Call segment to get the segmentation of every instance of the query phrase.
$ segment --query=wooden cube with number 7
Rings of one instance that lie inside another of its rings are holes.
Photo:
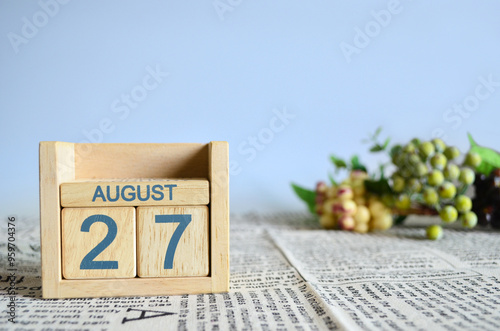
[[[177,207],[137,207],[137,214],[138,277],[166,277],[189,276],[207,276],[209,272],[208,210],[208,206],[181,206]]]

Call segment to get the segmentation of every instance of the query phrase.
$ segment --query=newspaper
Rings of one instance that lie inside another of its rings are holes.
[[[424,227],[411,225],[393,228],[387,232],[368,234],[321,230],[310,216],[300,213],[231,215],[231,280],[229,293],[198,295],[51,300],[41,299],[39,228],[36,220],[17,219],[15,239],[16,248],[13,268],[9,260],[9,230],[4,223],[0,228],[5,237],[0,239],[0,312],[0,330],[228,330],[490,330],[500,330],[500,233],[495,231],[448,229],[441,240],[433,242],[424,239]]]

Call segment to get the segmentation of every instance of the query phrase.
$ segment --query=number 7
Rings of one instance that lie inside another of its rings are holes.
[[[172,236],[166,251],[164,263],[164,269],[173,269],[173,262],[176,249],[179,241],[183,233],[191,221],[191,215],[155,215],[155,223],[180,223],[177,227]]]

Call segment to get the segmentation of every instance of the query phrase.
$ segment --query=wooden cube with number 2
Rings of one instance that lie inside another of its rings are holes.
[[[136,239],[135,235],[136,223],[135,207],[114,207],[112,208],[63,208],[62,213],[62,243],[63,277],[68,279],[103,278],[117,278],[136,277]]]

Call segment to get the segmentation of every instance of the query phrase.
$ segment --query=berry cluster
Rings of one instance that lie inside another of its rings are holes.
[[[353,170],[350,174],[348,179],[344,180],[340,185],[327,186],[325,182],[318,182],[316,189],[316,212],[320,217],[320,223],[322,227],[329,229],[339,229],[358,232],[359,233],[365,233],[371,230],[385,230],[392,226],[392,211],[374,195],[370,195],[366,192],[364,181],[367,177],[367,173],[360,170]]]
[[[381,127],[364,142],[371,142],[370,152],[384,152],[389,154],[389,160],[379,166],[379,172],[367,175],[367,167],[361,163],[357,155],[352,156],[350,160],[345,160],[334,155],[329,156],[337,172],[347,170],[349,177],[338,185],[334,176],[330,175],[331,187],[324,182],[318,183],[314,191],[292,183],[292,187],[299,198],[306,202],[310,212],[319,216],[320,223],[324,228],[348,230],[363,233],[373,230],[386,230],[394,224],[402,223],[407,215],[438,215],[444,223],[451,223],[459,220],[464,228],[474,228],[478,223],[500,229],[500,153],[490,148],[479,145],[469,133],[470,150],[467,154],[461,155],[459,149],[453,146],[447,146],[440,138],[422,142],[415,138],[406,144],[390,146],[390,138],[379,140]],[[443,233],[441,226],[437,224],[427,227],[427,238],[432,239],[439,239]],[[475,196],[473,200],[468,196],[468,187],[475,185]],[[386,174],[392,170],[390,177]]]
[[[401,211],[408,209],[415,203],[431,210],[435,210],[443,221],[447,223],[455,222],[460,216],[463,226],[469,228],[474,227],[478,220],[477,215],[472,210],[472,200],[464,194],[468,186],[474,183],[475,177],[474,169],[481,163],[481,157],[476,153],[470,152],[466,155],[462,165],[458,165],[456,161],[461,152],[454,146],[448,146],[440,139],[435,139],[431,141],[421,142],[417,139],[413,140],[404,146],[397,145],[391,150],[392,162],[397,168],[391,178],[391,188],[396,194],[394,202],[394,206]],[[430,235],[428,230],[428,237],[435,237],[435,235]]]
[[[481,174],[477,176],[474,183],[475,189],[475,196],[473,200],[473,210],[477,215],[479,224],[483,226],[491,225],[494,228],[500,229],[500,169],[496,169],[488,176]]]

